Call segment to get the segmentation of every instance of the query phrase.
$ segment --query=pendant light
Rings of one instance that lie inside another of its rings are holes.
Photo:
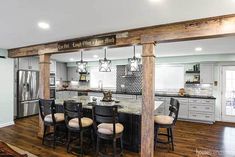
[[[105,50],[104,54],[104,58],[102,61],[100,58],[99,63],[99,71],[102,72],[111,72],[111,60],[108,60],[106,57],[107,53],[106,55],[107,51],[106,53],[107,49],[105,47],[104,51]]]
[[[83,51],[81,51],[81,60],[77,62],[76,61],[77,67],[77,72],[80,73],[87,73],[87,62],[83,61]]]
[[[140,65],[141,59],[136,57],[135,54],[136,48],[134,45],[134,54],[133,58],[128,58],[128,68],[129,66],[128,70],[132,72],[135,72],[140,71]]]

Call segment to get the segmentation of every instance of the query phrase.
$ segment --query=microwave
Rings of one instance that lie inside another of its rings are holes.
[[[56,80],[55,75],[56,74],[52,73],[50,75],[50,87],[55,87],[56,85]]]

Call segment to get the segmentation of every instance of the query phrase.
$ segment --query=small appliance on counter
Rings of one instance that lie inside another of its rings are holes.
[[[104,91],[103,94],[104,95],[102,101],[106,102],[110,102],[114,101],[112,98],[112,93],[109,89],[109,91]]]
[[[178,91],[179,96],[185,96],[186,94],[185,90],[186,89],[183,88],[179,89],[179,93]]]

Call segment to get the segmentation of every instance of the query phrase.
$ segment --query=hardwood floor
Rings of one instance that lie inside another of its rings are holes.
[[[235,124],[229,123],[216,122],[214,125],[178,121],[175,128],[174,132],[175,138],[175,151],[173,152],[167,149],[169,147],[166,145],[161,145],[159,144],[155,153],[155,157],[191,157],[195,156],[200,157],[209,156],[214,157],[218,156],[225,157],[231,157],[235,156]],[[33,117],[23,119],[16,120],[16,125],[11,126],[0,129],[0,140],[4,141],[30,152],[41,157],[73,157],[73,155],[67,153],[65,147],[61,146],[57,146],[55,150],[42,145],[41,143],[41,139],[37,138],[38,121],[38,117],[37,116]],[[125,152],[125,157],[137,157],[140,155],[133,153],[129,152]]]

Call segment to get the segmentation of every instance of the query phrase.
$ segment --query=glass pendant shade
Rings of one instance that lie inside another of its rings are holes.
[[[128,58],[129,71],[134,72],[140,71],[140,67],[141,59],[136,57],[135,56],[135,45],[134,47],[134,54],[133,58]]]
[[[83,52],[81,52],[81,61],[76,62],[77,66],[77,72],[82,73],[87,73],[87,65],[88,63],[84,61],[83,60]]]
[[[103,60],[99,60],[99,71],[102,72],[111,72],[111,60],[108,60],[106,57],[106,48],[105,51],[105,58]]]

